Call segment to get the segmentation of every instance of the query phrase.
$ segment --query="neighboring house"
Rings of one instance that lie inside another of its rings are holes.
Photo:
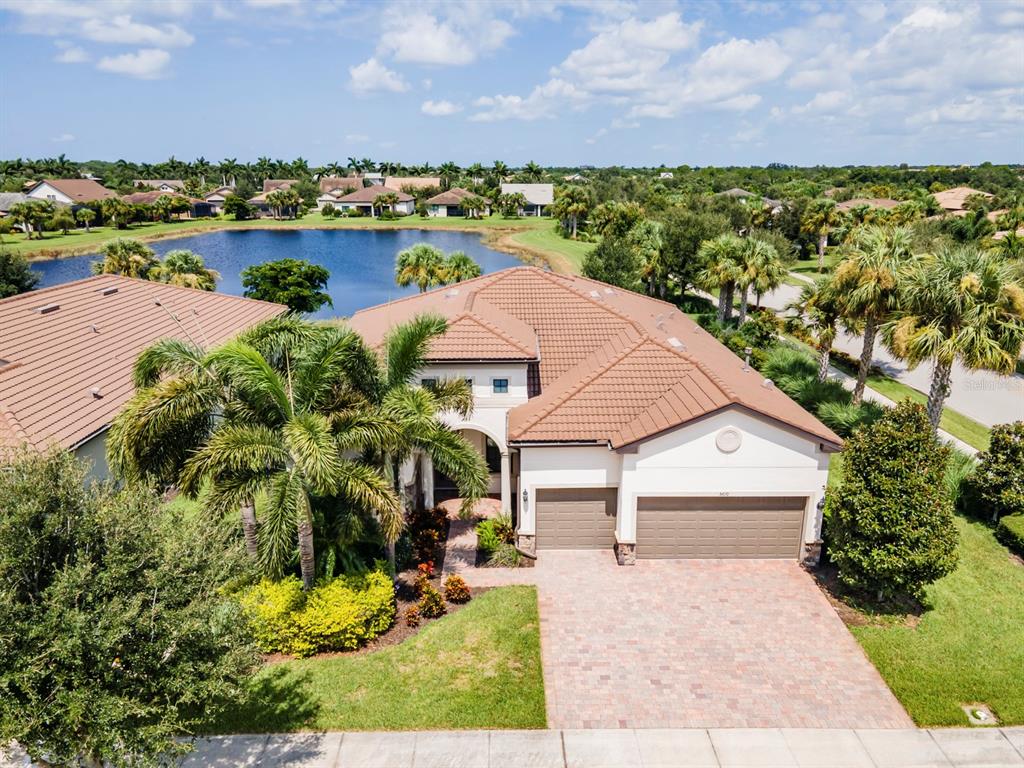
[[[30,199],[27,194],[19,192],[0,192],[0,218],[6,217],[13,206],[26,201]]]
[[[344,177],[326,176],[322,177],[318,180],[319,192],[324,193],[339,189],[346,189],[353,190],[364,186],[362,177],[357,175]]]
[[[449,414],[448,422],[478,445],[491,471],[491,492],[500,498],[503,511],[514,513],[519,546],[547,558],[559,555],[544,550],[614,548],[621,564],[639,558],[776,558],[815,561],[820,550],[821,510],[831,454],[840,449],[841,439],[673,305],[584,278],[563,276],[532,267],[517,267],[354,313],[349,324],[377,349],[394,326],[426,312],[438,313],[448,319],[448,331],[432,345],[420,382],[427,387],[440,378],[463,377],[472,385],[475,407],[468,419]],[[455,493],[453,483],[431,465],[427,455],[418,455],[402,469],[406,492],[428,504]]]
[[[341,198],[359,189],[363,189],[362,179],[358,177],[328,177],[320,179],[320,186],[321,194],[316,198],[317,209],[322,210],[328,203],[337,208],[341,208]]]
[[[747,200],[753,198],[760,198],[760,196],[754,193],[741,188],[732,188],[716,194],[723,196],[728,196],[745,202]]]
[[[362,177],[367,185],[374,186],[379,186],[384,184],[385,179],[384,174],[377,172],[367,172],[362,175]]]
[[[408,189],[420,190],[425,189],[441,188],[441,179],[438,177],[406,177],[388,176],[384,182],[384,186],[395,191],[405,191]]]
[[[298,183],[298,180],[294,179],[264,179],[263,184],[262,193],[268,193],[277,189],[286,189]]]
[[[892,209],[900,205],[902,201],[886,198],[854,198],[836,204],[836,210],[843,212],[847,212],[860,206],[865,205],[871,208]]]
[[[184,180],[158,179],[137,179],[133,181],[133,186],[139,188],[150,188],[164,192],[169,192],[182,191],[184,188]]]
[[[563,177],[564,181],[569,182],[575,182],[584,183],[588,181],[588,178],[578,173],[574,173]]]
[[[235,187],[231,186],[221,186],[205,195],[203,199],[210,207],[211,215],[218,215],[222,213],[225,202],[228,196],[235,194]]]
[[[933,196],[941,207],[948,212],[956,212],[966,210],[965,203],[968,197],[975,195],[979,195],[987,198],[991,198],[992,194],[968,187],[961,186],[939,192],[933,193]]]
[[[130,204],[153,205],[160,197],[168,197],[181,198],[189,202],[190,209],[185,216],[189,218],[199,218],[212,216],[212,205],[203,199],[192,198],[180,193],[155,190],[151,191],[139,192],[121,196],[121,199]]]
[[[462,201],[468,197],[481,197],[465,189],[456,187],[425,200],[429,217],[465,216],[466,212],[462,209]],[[490,207],[490,200],[483,198],[487,206],[481,215],[489,216],[491,212]]]
[[[0,451],[24,444],[41,451],[55,444],[92,462],[92,476],[101,479],[108,475],[105,453],[105,434],[112,420],[134,392],[131,371],[138,353],[155,341],[170,337],[192,341],[205,348],[224,342],[247,327],[288,311],[283,305],[112,275],[100,275],[0,300],[0,420]]]
[[[520,193],[526,198],[527,204],[518,211],[519,216],[539,216],[546,215],[548,207],[553,203],[554,193],[554,185],[549,183],[501,183],[501,195],[508,195]]]
[[[358,209],[374,217],[380,208],[376,204],[377,197],[387,194],[393,194],[397,196],[398,202],[394,207],[394,213],[402,215],[407,215],[413,213],[415,209],[415,198],[407,193],[387,188],[381,185],[361,188],[341,196],[333,203],[335,207],[346,212],[354,209]]]
[[[659,179],[673,179],[674,177],[673,172],[668,171],[664,171],[659,173]]]
[[[26,192],[29,198],[45,200],[74,206],[96,201],[117,197],[116,193],[95,181],[87,179],[46,179],[35,184]]]

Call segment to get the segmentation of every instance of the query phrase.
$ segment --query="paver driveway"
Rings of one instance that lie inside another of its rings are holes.
[[[543,665],[549,728],[762,727],[867,728],[910,727],[912,722],[810,577],[795,562],[762,560],[640,561],[635,567],[619,567],[609,551],[544,551],[533,570],[468,569],[463,575],[476,586],[534,582],[538,587]]]

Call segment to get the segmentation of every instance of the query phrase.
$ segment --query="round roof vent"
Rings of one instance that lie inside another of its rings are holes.
[[[739,430],[729,427],[721,430],[716,436],[715,440],[717,448],[724,453],[733,453],[741,446],[742,440],[742,435]]]

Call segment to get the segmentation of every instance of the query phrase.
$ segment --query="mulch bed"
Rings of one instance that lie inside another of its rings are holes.
[[[867,601],[864,597],[853,594],[838,580],[838,568],[830,564],[807,569],[844,624],[851,627],[898,623],[909,628],[916,628],[925,609],[921,604],[911,599],[890,600],[880,605]],[[865,606],[861,609],[857,604]]]

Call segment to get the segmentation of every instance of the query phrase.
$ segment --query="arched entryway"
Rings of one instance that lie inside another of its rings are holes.
[[[501,511],[505,514],[512,514],[514,499],[513,495],[514,479],[513,457],[497,436],[475,426],[454,427],[476,450],[484,460],[488,470],[488,481],[487,494],[492,498],[499,499],[501,503]],[[442,472],[431,465],[430,469],[431,491],[434,503],[459,497],[459,491],[455,483]]]

